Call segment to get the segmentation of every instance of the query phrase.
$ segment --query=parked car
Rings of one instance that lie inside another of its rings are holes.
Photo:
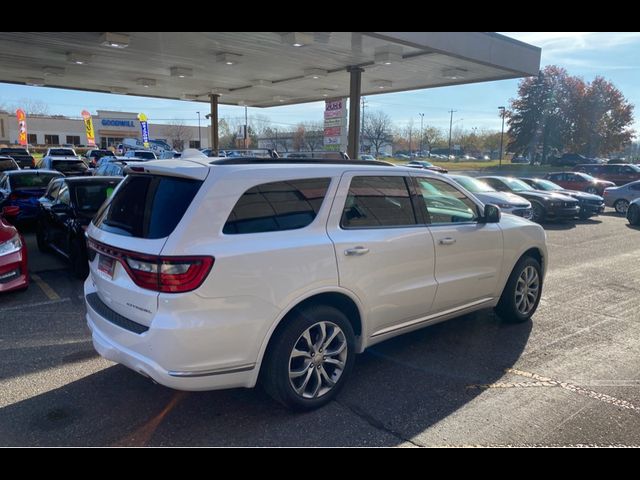
[[[413,160],[415,161],[408,162],[405,166],[413,168],[418,168],[425,169],[440,173],[447,173],[448,170],[438,166],[434,165],[427,161],[417,161]]]
[[[76,176],[91,175],[92,173],[86,163],[81,158],[54,156],[48,156],[43,159],[40,167],[41,169],[58,171],[66,176]]]
[[[106,157],[115,157],[115,154],[111,150],[105,149],[92,149],[87,151],[84,157],[86,162],[90,168],[97,168],[98,165],[101,158]]]
[[[42,166],[46,160],[53,157],[57,157],[59,159],[79,159],[80,157],[78,156],[73,148],[53,147],[48,148],[44,156],[37,163],[36,168],[45,168]]]
[[[430,171],[350,161],[330,163],[276,159],[237,158],[216,160],[203,159],[147,161],[143,170],[128,175],[96,215],[88,230],[90,273],[84,285],[88,323],[96,350],[104,357],[124,365],[164,385],[181,390],[204,390],[254,386],[258,379],[275,399],[290,407],[303,410],[320,407],[334,398],[347,380],[357,353],[391,337],[478,309],[495,307],[505,321],[527,322],[535,312],[541,294],[548,256],[543,228],[513,215],[501,215],[496,205],[483,205],[452,181]]]
[[[94,176],[119,176],[121,177],[126,175],[125,170],[127,163],[126,161],[116,160],[114,161],[104,162],[94,171]]]
[[[366,161],[376,161],[376,159],[373,155],[367,154],[363,154],[359,156],[359,160]]]
[[[35,161],[33,156],[29,154],[28,150],[24,148],[20,147],[4,147],[0,149],[0,156],[7,156],[12,158],[19,165],[21,169],[28,168],[35,168]]]
[[[398,153],[394,155],[394,157],[400,159],[404,159],[408,160],[411,158],[408,155],[400,153]]]
[[[568,196],[553,192],[548,192],[535,189],[526,183],[513,177],[488,176],[479,178],[487,183],[498,191],[506,192],[510,192],[525,198],[531,202],[532,206],[532,221],[540,223],[548,219],[554,219],[559,220],[577,218],[580,210],[578,201]]]
[[[569,190],[583,191],[592,194],[596,194],[602,196],[605,189],[615,185],[614,183],[606,180],[599,179],[585,173],[579,172],[554,172],[546,174],[544,178],[558,185]]]
[[[612,182],[617,185],[623,185],[630,182],[640,180],[640,167],[632,164],[609,163],[607,164],[599,164],[577,165],[576,170],[592,175],[598,178]]]
[[[43,170],[20,170],[18,171],[10,171],[0,174],[0,208],[7,206],[16,206],[20,209],[15,221],[19,223],[33,221],[37,218],[38,210],[38,198],[41,197],[46,190],[50,181],[63,176],[60,172]]]
[[[15,170],[19,170],[20,168],[18,164],[13,158],[6,156],[0,156],[0,173],[6,171]]]
[[[605,207],[603,197],[575,190],[571,190],[565,189],[559,185],[554,183],[549,180],[537,178],[521,178],[519,179],[536,189],[542,191],[557,192],[561,194],[569,196],[578,200],[580,209],[579,218],[584,220],[591,217],[599,214],[603,212]]]
[[[627,210],[627,218],[630,224],[636,226],[640,226],[640,197],[631,202]]]
[[[469,176],[457,175],[448,175],[448,177],[455,181],[485,204],[490,203],[498,206],[504,212],[520,216],[527,219],[532,219],[532,204],[526,199],[510,192],[500,192],[483,181]]]
[[[530,164],[530,160],[523,156],[515,156],[511,159],[511,163],[514,164]]]
[[[20,233],[9,221],[15,219],[19,212],[19,207],[15,206],[6,206],[0,210],[0,292],[4,292],[27,289],[29,284],[27,247],[23,237]]]
[[[591,159],[579,154],[573,153],[566,153],[558,157],[553,157],[549,159],[549,164],[553,166],[569,166],[573,167],[579,164],[591,163]]]
[[[128,150],[124,155],[124,157],[130,160],[134,158],[142,160],[155,160],[158,158],[154,151],[146,150]]]
[[[83,279],[88,275],[88,266],[85,235],[85,231],[94,215],[120,182],[123,178],[117,177],[66,177],[51,181],[46,192],[39,200],[39,209],[36,234],[38,248],[42,252],[49,252],[53,251],[68,259],[76,276]]]
[[[629,206],[632,201],[640,197],[640,181],[635,181],[622,186],[607,188],[604,192],[604,198],[606,206],[612,207],[620,214],[626,214]]]

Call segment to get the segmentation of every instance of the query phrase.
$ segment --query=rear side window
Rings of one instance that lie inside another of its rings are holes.
[[[223,234],[241,234],[280,231],[299,229],[308,226],[315,218],[323,202],[330,182],[330,178],[317,178],[315,179],[306,179],[292,180],[262,184],[251,188],[242,195],[234,207],[223,228]]]
[[[362,176],[352,178],[341,221],[341,228],[369,228],[411,226],[417,224],[415,213],[413,209],[409,191],[404,177],[396,176]]]
[[[142,175],[132,175],[125,178],[121,187],[114,194],[110,202],[106,203],[97,214],[94,224],[101,229],[115,234],[140,238],[155,239],[167,237],[175,228],[183,216],[203,182],[196,180],[164,176]]]

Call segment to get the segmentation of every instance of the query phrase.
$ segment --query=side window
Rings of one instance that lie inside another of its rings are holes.
[[[581,179],[577,176],[573,174],[565,174],[565,181],[572,182],[576,182],[580,180]]]
[[[62,182],[58,182],[54,181],[49,186],[47,192],[45,196],[48,200],[53,201],[57,198],[59,191],[61,183]]]
[[[498,191],[508,191],[509,189],[500,181],[496,179],[490,178],[482,178],[481,180],[485,182],[491,186],[493,188]]]
[[[303,228],[312,223],[321,207],[330,183],[331,178],[317,178],[282,181],[263,184],[253,187],[245,192],[239,199],[229,216],[223,228],[223,234],[242,234],[290,230]]]
[[[400,176],[359,176],[352,179],[341,219],[341,227],[345,229],[352,228],[368,228],[410,226],[418,224],[414,212],[408,187],[405,178]]]
[[[56,203],[61,204],[70,205],[70,198],[69,189],[67,185],[62,185],[59,191],[58,197]]]
[[[477,205],[456,188],[446,182],[436,179],[424,177],[417,177],[418,193],[422,195],[430,221],[432,225],[466,222],[474,222],[478,220]]]

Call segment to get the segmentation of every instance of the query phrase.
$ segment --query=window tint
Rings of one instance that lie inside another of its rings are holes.
[[[234,207],[223,228],[223,234],[240,234],[291,230],[306,227],[315,219],[324,199],[330,182],[330,178],[319,178],[317,179],[304,179],[270,183],[259,185],[248,190],[242,195]]]
[[[42,189],[46,188],[51,180],[55,178],[59,178],[61,174],[41,173],[37,173],[37,171],[33,173],[29,172],[28,174],[16,175],[12,175],[9,179],[12,189],[26,189],[33,188]]]
[[[56,203],[61,204],[70,205],[70,198],[69,189],[67,185],[63,184],[60,189]]]
[[[110,201],[103,206],[96,216],[95,224],[98,228],[120,235],[151,239],[164,238],[172,232],[183,216],[203,182],[196,180],[162,176],[144,175],[127,176],[120,188],[115,192]]]
[[[404,177],[396,176],[362,176],[352,178],[340,225],[344,228],[358,228],[408,226],[417,224],[408,188]]]
[[[418,190],[424,200],[426,210],[432,225],[476,221],[478,217],[476,205],[459,190],[445,182],[440,180],[424,177],[417,178]]]
[[[81,212],[89,214],[94,214],[112,193],[119,182],[117,181],[112,181],[110,182],[92,184],[80,184],[75,186],[75,197],[77,209]]]

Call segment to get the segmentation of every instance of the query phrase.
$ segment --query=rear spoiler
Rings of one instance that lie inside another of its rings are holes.
[[[168,176],[192,179],[200,180],[201,181],[205,180],[209,172],[209,168],[201,163],[185,160],[176,159],[174,160],[169,159],[167,160],[156,160],[144,162],[127,162],[124,172],[128,174],[148,174]]]

